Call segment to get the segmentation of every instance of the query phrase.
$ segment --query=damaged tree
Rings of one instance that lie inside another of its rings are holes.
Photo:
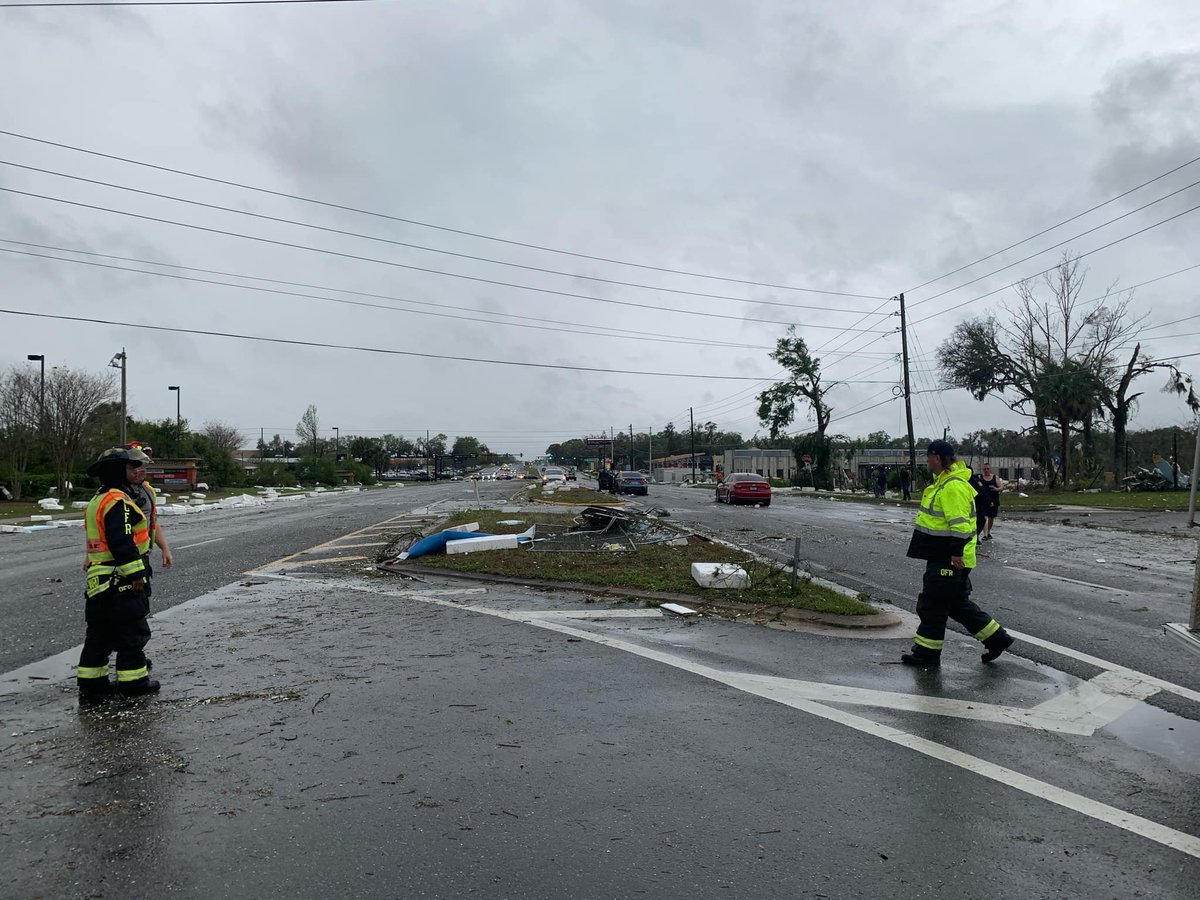
[[[1078,258],[1065,254],[1059,265],[1039,282],[1051,297],[1040,300],[1036,282],[1026,281],[1017,286],[1018,303],[1000,306],[1004,315],[962,322],[938,350],[942,372],[948,383],[965,388],[979,401],[992,394],[1017,413],[1033,419],[1039,456],[1051,487],[1071,480],[1071,432],[1083,434],[1083,459],[1091,459],[1093,426],[1106,415],[1111,415],[1121,445],[1133,401],[1140,395],[1128,393],[1134,379],[1158,367],[1173,374],[1169,388],[1183,394],[1191,391],[1191,380],[1172,363],[1140,357],[1140,345],[1123,371],[1115,362],[1118,348],[1128,343],[1143,321],[1128,314],[1132,294],[1111,304],[1112,288],[1095,301],[1079,302],[1087,271],[1080,269]],[[1057,424],[1059,435],[1058,460],[1052,458],[1048,424]]]
[[[816,420],[816,430],[802,439],[806,453],[811,447],[816,463],[816,469],[823,480],[827,477],[831,458],[831,444],[824,436],[831,420],[833,409],[825,401],[826,392],[832,385],[821,385],[820,359],[811,355],[804,340],[795,335],[795,326],[790,326],[786,337],[778,339],[775,350],[770,353],[770,358],[788,371],[788,378],[759,394],[757,414],[760,422],[768,427],[771,439],[776,439],[784,429],[794,421],[797,402],[803,399],[811,408]]]

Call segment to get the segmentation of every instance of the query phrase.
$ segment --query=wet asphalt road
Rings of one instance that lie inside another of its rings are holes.
[[[1196,536],[1141,533],[1061,524],[1061,517],[1081,521],[1079,515],[1063,515],[1053,522],[998,519],[992,541],[981,546],[976,570],[972,573],[973,599],[1005,626],[1187,687],[1200,690],[1200,671],[1196,654],[1163,633],[1162,624],[1187,621],[1196,555]],[[909,610],[914,610],[923,564],[905,557],[914,512],[895,504],[873,505],[777,494],[770,508],[716,505],[709,489],[661,486],[648,500],[672,510],[673,519],[777,559],[790,559],[795,537],[800,537],[800,558],[814,573]],[[1013,648],[1023,656],[1087,678],[1100,671],[1093,666],[1024,643]],[[1197,704],[1164,694],[1152,701],[1181,715],[1200,720]]]
[[[205,511],[161,520],[176,559],[173,569],[155,571],[153,610],[167,609],[236,580],[241,573],[343,534],[386,519],[418,505],[448,496],[466,496],[464,482],[373,489],[327,498],[281,502],[262,507]],[[81,643],[83,631],[82,568],[85,538],[82,526],[24,535],[0,534],[0,567],[3,589],[0,593],[0,615],[4,619],[7,638],[0,646],[0,672],[8,671]],[[498,495],[512,493],[511,483],[484,484],[483,491]],[[160,555],[155,550],[152,558],[157,567]]]
[[[170,531],[181,557],[175,601],[186,583],[183,554],[216,567],[227,539],[260,532],[251,564],[225,563],[222,587],[154,623],[165,689],[154,701],[77,712],[68,673],[0,698],[5,737],[0,768],[0,897],[461,897],[564,898],[662,897],[965,898],[1191,898],[1200,868],[1200,846],[1183,853],[1170,843],[1198,833],[1199,769],[1188,749],[1196,725],[1139,704],[1093,733],[1073,729],[1072,677],[1019,658],[981,667],[968,639],[951,640],[944,670],[921,674],[894,664],[907,639],[797,634],[717,619],[681,620],[644,609],[553,592],[410,583],[363,574],[355,566],[268,566],[248,587],[237,584],[245,569],[432,501],[466,499],[461,484],[416,487],[256,511],[201,513]],[[879,530],[893,541],[904,529],[872,507],[831,511],[782,497],[770,510],[715,508],[700,493],[663,488],[649,498],[684,519],[764,548],[797,531],[847,577],[863,572],[854,550]],[[1052,800],[1063,791],[1147,820],[1135,832]],[[978,718],[985,711],[1043,709],[1065,700],[1048,727]],[[59,629],[74,644],[80,632],[77,605]],[[929,715],[932,702],[962,704],[963,716]],[[485,484],[480,494],[497,500],[513,486]],[[1098,619],[1099,628],[1126,627],[1120,615]]]

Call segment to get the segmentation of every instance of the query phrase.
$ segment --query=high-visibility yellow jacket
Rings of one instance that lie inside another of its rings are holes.
[[[939,562],[948,565],[952,556],[962,556],[965,568],[974,568],[976,561],[976,491],[969,483],[972,473],[971,469],[960,461],[955,461],[949,470],[944,471],[923,491],[907,556]]]
[[[150,550],[151,536],[148,518],[126,492],[113,488],[97,494],[89,503],[85,517],[85,525],[87,532],[87,577],[85,596],[91,598],[113,587],[120,589],[134,580],[146,577],[148,570],[145,560]]]

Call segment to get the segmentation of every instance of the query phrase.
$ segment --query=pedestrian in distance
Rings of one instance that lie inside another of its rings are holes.
[[[972,602],[970,574],[976,563],[976,523],[975,492],[969,483],[972,470],[956,458],[953,446],[945,440],[934,440],[927,449],[927,461],[933,481],[922,494],[907,557],[925,560],[926,567],[916,609],[920,619],[911,651],[900,656],[903,664],[928,668],[939,666],[948,617],[961,624],[984,645],[983,662],[991,663],[1014,643],[1014,639],[989,615]]]
[[[1007,483],[992,472],[991,464],[984,464],[982,468],[982,475],[979,480],[980,484],[980,495],[977,501],[977,511],[980,524],[981,540],[986,541],[992,540],[992,531],[995,519],[999,516],[1001,491]]]
[[[899,472],[899,481],[902,493],[902,499],[906,501],[911,500],[911,494],[912,480],[911,473],[907,467],[903,465]]]
[[[87,562],[85,596],[86,635],[77,670],[77,681],[81,703],[92,701],[117,693],[130,696],[157,693],[160,683],[151,680],[144,649],[151,635],[148,623],[151,571],[149,556],[151,545],[151,521],[136,502],[137,485],[144,479],[148,457],[139,450],[121,446],[104,451],[86,472],[101,481],[101,488],[90,501],[84,518],[87,537]],[[116,685],[109,680],[109,657],[116,653]]]
[[[886,471],[882,466],[878,466],[875,471],[875,489],[874,494],[876,498],[881,498],[885,497],[887,484]]]

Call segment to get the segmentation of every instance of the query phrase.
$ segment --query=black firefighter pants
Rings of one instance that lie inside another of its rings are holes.
[[[916,611],[920,619],[914,640],[914,654],[928,656],[937,656],[941,653],[948,617],[959,623],[980,642],[985,641],[1000,630],[999,624],[969,599],[972,589],[969,569],[956,569],[940,562],[928,561],[923,580],[923,587],[917,602]]]
[[[129,589],[123,591],[113,588],[86,600],[85,614],[87,627],[77,673],[80,690],[85,693],[102,692],[110,689],[108,678],[109,656],[115,652],[118,684],[125,684],[149,677],[144,649],[152,634],[146,617],[149,613],[150,582],[146,579],[144,591]]]

